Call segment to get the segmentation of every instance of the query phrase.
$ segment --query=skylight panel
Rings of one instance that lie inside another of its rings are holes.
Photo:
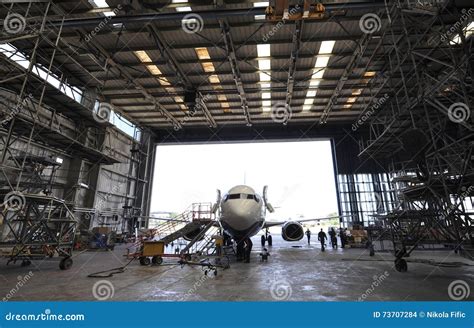
[[[263,82],[271,81],[271,76],[269,74],[262,72],[259,73],[260,81]]]
[[[315,68],[323,68],[327,67],[329,60],[330,56],[317,56],[317,59],[315,64]]]
[[[91,0],[89,1],[94,7],[99,8],[108,8],[109,6],[106,1],[107,0]]]
[[[323,41],[321,44],[319,52],[320,55],[325,54],[332,54],[333,48],[335,44],[336,41]]]
[[[257,49],[258,57],[270,57],[270,48],[271,50],[270,44],[257,44]]]
[[[270,70],[271,68],[271,61],[268,59],[259,59],[258,61],[259,69],[262,70]]]
[[[325,69],[314,69],[313,72],[312,79],[322,79],[323,75],[324,75]]]

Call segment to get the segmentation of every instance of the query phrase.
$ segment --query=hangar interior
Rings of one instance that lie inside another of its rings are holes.
[[[472,107],[473,101],[473,7],[469,0],[353,0],[278,0],[266,1],[214,0],[190,1],[140,0],[40,1],[0,3],[0,140],[1,172],[0,257],[0,275],[10,283],[29,266],[37,276],[14,296],[20,299],[94,299],[87,275],[108,265],[124,265],[123,254],[130,244],[139,243],[150,230],[161,233],[165,245],[194,232],[180,252],[182,261],[190,261],[195,254],[216,256],[212,235],[222,233],[213,204],[192,207],[172,220],[157,220],[150,212],[154,164],[161,159],[155,156],[156,145],[225,142],[331,139],[341,228],[347,230],[354,246],[329,255],[312,246],[300,250],[276,241],[269,267],[244,269],[230,257],[230,269],[220,271],[216,282],[205,281],[206,288],[194,288],[200,273],[194,266],[171,273],[159,266],[164,258],[143,256],[127,265],[128,272],[113,280],[117,299],[182,299],[184,294],[194,300],[224,300],[277,299],[269,291],[275,274],[292,280],[293,300],[356,300],[380,272],[390,272],[386,288],[380,288],[368,298],[387,300],[446,300],[446,285],[457,277],[472,281],[474,192]],[[330,283],[325,272],[316,274],[306,259],[316,260],[341,279],[349,275],[358,288],[334,285],[327,293],[314,286],[318,279]],[[50,274],[58,278],[56,296],[47,295]],[[73,278],[78,287],[76,291],[60,292]],[[249,279],[241,282],[248,290],[233,290],[243,274]],[[401,283],[412,288],[410,293],[397,290]],[[348,273],[340,260],[352,261]],[[6,293],[11,287],[7,282],[0,289]],[[436,264],[451,262],[450,270]],[[156,277],[167,287],[153,285]],[[86,252],[91,248],[108,250],[104,252]],[[259,248],[255,245],[254,258],[257,263]],[[216,265],[205,266],[207,275]]]

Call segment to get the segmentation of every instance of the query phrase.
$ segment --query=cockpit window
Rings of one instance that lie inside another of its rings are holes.
[[[260,198],[256,195],[252,194],[229,194],[224,197],[223,202],[225,202],[230,199],[252,199],[256,201],[258,203],[260,202]]]

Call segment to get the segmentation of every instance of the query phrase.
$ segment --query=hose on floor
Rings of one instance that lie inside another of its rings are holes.
[[[92,278],[106,278],[111,277],[116,274],[119,274],[125,272],[126,267],[132,263],[132,261],[136,259],[136,257],[133,257],[127,264],[121,267],[119,267],[103,271],[96,272],[88,275],[87,277]]]

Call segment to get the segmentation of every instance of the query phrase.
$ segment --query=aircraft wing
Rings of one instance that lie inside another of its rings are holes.
[[[288,222],[292,222],[292,221],[301,223],[304,222],[316,221],[325,220],[329,220],[338,218],[351,217],[353,216],[351,215],[348,215],[344,216],[339,216],[327,217],[310,219],[298,220],[285,221],[277,222],[270,222],[266,221],[263,227],[263,228],[267,228],[275,226],[282,225]]]

